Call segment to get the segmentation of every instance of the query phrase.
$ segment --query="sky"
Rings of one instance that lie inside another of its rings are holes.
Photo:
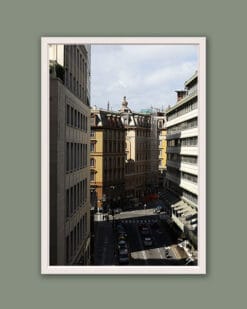
[[[199,52],[198,46],[194,45],[91,45],[91,106],[95,106],[99,108],[107,109],[108,101],[111,110],[118,111],[125,95],[128,102],[128,106],[132,111],[139,112],[143,109],[155,108],[161,110],[176,103],[176,95],[175,90],[179,90],[184,89],[184,82],[192,76],[198,68]]]

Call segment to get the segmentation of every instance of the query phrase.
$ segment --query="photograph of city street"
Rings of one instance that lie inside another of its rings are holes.
[[[48,267],[61,266],[97,268],[104,266],[123,270],[145,266],[149,268],[156,266],[167,268],[190,269],[192,274],[201,262],[200,254],[204,254],[205,244],[199,238],[204,239],[205,211],[205,194],[200,188],[200,181],[204,181],[205,158],[199,156],[205,149],[204,141],[200,139],[200,132],[206,131],[199,109],[204,110],[205,99],[201,92],[204,84],[199,82],[205,79],[205,72],[201,69],[200,44],[142,44],[110,43],[86,44],[72,43],[55,43],[47,45],[48,129],[47,133],[48,173],[47,188],[48,196],[47,225]]]

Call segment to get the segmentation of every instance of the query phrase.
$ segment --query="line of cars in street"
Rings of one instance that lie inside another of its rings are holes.
[[[142,236],[142,239],[144,247],[151,247],[153,244],[153,240],[151,234],[151,232],[149,224],[145,223],[142,223],[138,225],[139,229],[139,230]]]
[[[118,261],[119,265],[128,265],[129,263],[129,250],[128,246],[127,237],[128,236],[125,228],[121,222],[118,222],[116,226],[117,247],[118,259]]]

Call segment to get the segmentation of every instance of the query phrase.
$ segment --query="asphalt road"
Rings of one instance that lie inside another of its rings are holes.
[[[176,241],[173,236],[171,230],[170,232],[169,227],[164,224],[160,224],[159,215],[153,213],[153,209],[129,211],[117,215],[118,220],[122,222],[126,229],[128,236],[128,240],[130,255],[130,265],[174,265],[183,264],[183,262],[176,256],[176,252],[171,248],[168,250],[169,254],[169,259],[165,253],[165,247],[173,245]],[[139,227],[141,223],[146,223],[150,228],[150,233],[153,243],[151,247],[145,247],[143,241],[144,237],[141,233]]]
[[[176,239],[169,226],[161,222],[159,215],[153,213],[153,208],[148,208],[146,209],[141,209],[123,212],[114,216],[114,223],[122,222],[126,230],[128,235],[127,239],[130,259],[130,265],[181,265],[185,263],[176,255],[176,251],[171,246],[176,243]],[[101,221],[95,223],[95,240],[94,257],[95,265],[118,265],[118,259],[116,245],[117,247],[117,237],[116,232],[113,228],[113,221],[111,216],[109,221]],[[143,241],[143,236],[140,231],[139,224],[146,223],[150,228],[150,235],[153,242],[151,247],[145,247]],[[165,251],[165,247],[170,247],[168,257]]]

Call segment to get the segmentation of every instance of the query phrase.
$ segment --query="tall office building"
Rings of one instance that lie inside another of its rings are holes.
[[[198,200],[198,114],[198,97],[197,92],[198,76],[197,71],[190,79],[185,82],[185,89],[177,92],[177,103],[166,111],[167,118],[167,188],[174,193],[179,198],[177,203],[172,205],[172,218],[177,225],[191,241],[197,247],[197,222]]]
[[[50,74],[50,265],[76,265],[89,264],[90,258],[90,224],[89,163],[90,113],[90,47],[82,45],[50,45],[49,50]]]

